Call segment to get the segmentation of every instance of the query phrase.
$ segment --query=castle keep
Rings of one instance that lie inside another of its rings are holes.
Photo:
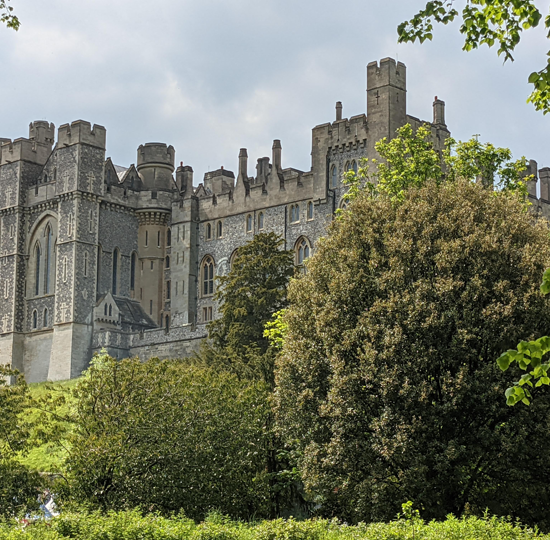
[[[376,158],[374,143],[384,137],[391,138],[398,127],[410,122],[415,128],[424,123],[406,113],[406,65],[387,58],[367,66],[367,112],[343,119],[342,104],[337,102],[335,120],[312,128],[311,170],[303,171],[285,165],[280,140],[273,141],[272,157],[259,157],[252,176],[246,149],[240,149],[237,174],[223,168],[205,174],[203,182],[194,188],[192,167],[175,165],[175,149],[162,143],[148,143],[138,147],[136,164],[121,168],[106,158],[106,128],[80,120],[59,127],[56,139],[54,125],[41,121],[30,123],[29,138],[1,139],[0,177],[0,364],[10,364],[24,373],[28,382],[69,379],[78,376],[87,366],[93,353],[105,347],[113,357],[184,357],[194,350],[206,334],[205,323],[216,317],[217,307],[213,299],[216,276],[227,273],[237,249],[261,231],[277,233],[295,253],[297,265],[312,254],[343,199],[342,174],[348,169],[357,169],[361,157]],[[436,98],[431,126],[436,147],[441,150],[449,132],[445,123],[444,103]],[[549,200],[550,169],[541,170],[541,197]],[[531,194],[536,197],[536,187],[530,186]]]

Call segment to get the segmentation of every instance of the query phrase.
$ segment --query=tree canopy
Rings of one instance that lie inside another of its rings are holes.
[[[460,12],[457,8],[455,0],[430,0],[414,17],[398,26],[398,42],[421,42],[433,39],[433,22],[447,24],[457,19],[461,19],[460,33],[465,36],[463,50],[470,51],[483,45],[498,47],[497,54],[504,57],[504,61],[514,61],[513,53],[520,41],[522,32],[535,28],[542,20],[548,36],[550,38],[550,15],[544,16],[534,0],[468,0]],[[531,73],[528,80],[535,87],[527,100],[546,115],[550,110],[550,52],[548,52],[546,65],[541,70]]]
[[[201,357],[210,365],[218,365],[244,376],[262,379],[273,384],[273,371],[274,353],[270,348],[270,341],[264,334],[265,325],[272,319],[273,314],[286,306],[288,282],[294,273],[293,255],[291,251],[283,249],[283,241],[275,233],[258,233],[250,242],[239,248],[228,275],[218,277],[215,297],[220,303],[220,317],[208,325],[209,341],[202,346]]]
[[[276,411],[280,433],[298,447],[303,481],[310,492],[317,494],[321,513],[354,522],[391,519],[403,501],[412,500],[427,519],[453,514],[493,512],[519,517],[529,524],[549,525],[544,509],[550,501],[549,480],[546,469],[550,396],[544,395],[528,409],[504,407],[502,396],[507,383],[494,358],[520,338],[542,336],[550,324],[549,301],[539,293],[538,281],[550,259],[547,226],[529,214],[517,193],[496,193],[480,184],[458,179],[441,183],[428,179],[422,186],[409,188],[397,205],[390,193],[377,193],[376,198],[361,190],[309,261],[307,273],[292,282],[289,289],[290,304],[285,313],[286,333],[276,372]]]

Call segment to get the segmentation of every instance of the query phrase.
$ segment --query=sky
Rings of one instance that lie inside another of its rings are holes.
[[[542,28],[525,33],[516,51],[515,62],[504,63],[493,48],[464,53],[457,23],[436,27],[432,43],[398,45],[396,27],[426,4],[421,0],[348,0],[341,2],[318,0],[54,0],[25,2],[10,0],[22,24],[18,32],[0,26],[0,138],[28,137],[28,124],[34,120],[48,120],[57,126],[79,119],[107,127],[107,156],[123,167],[135,162],[137,146],[147,142],[163,142],[175,146],[176,160],[194,168],[196,186],[207,171],[223,167],[237,172],[239,148],[248,148],[250,175],[257,158],[271,155],[272,139],[282,139],[283,166],[309,171],[311,164],[311,127],[335,120],[335,101],[342,101],[344,118],[365,112],[366,64],[390,55],[407,65],[407,112],[424,120],[431,120],[434,95],[446,102],[446,122],[454,138],[464,141],[479,133],[479,140],[510,148],[515,156],[537,160],[539,167],[550,166],[550,119],[525,102],[530,92],[527,76],[545,65],[550,44]],[[546,14],[550,0],[536,2]]]

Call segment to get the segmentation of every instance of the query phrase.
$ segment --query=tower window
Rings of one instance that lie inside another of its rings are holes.
[[[43,326],[46,327],[47,327],[49,322],[48,319],[48,309],[46,308],[44,309],[43,318]]]
[[[170,300],[171,298],[171,281],[167,281],[166,284],[166,300]]]
[[[38,296],[40,292],[40,272],[41,256],[41,252],[39,244],[37,242],[35,249],[35,256],[36,260],[35,265],[35,296]]]
[[[115,295],[117,294],[118,268],[118,263],[119,253],[118,249],[115,249],[113,253],[112,270],[112,294]]]
[[[148,245],[148,230],[146,230],[145,233],[145,247],[149,246]]]
[[[333,165],[331,172],[331,188],[336,188],[337,186],[337,170],[336,166]]]
[[[161,247],[161,233],[162,232],[158,231],[157,236],[157,247]]]
[[[217,226],[217,237],[220,238],[222,237],[223,231],[223,226],[221,221],[218,221]]]
[[[308,220],[312,220],[313,218],[313,203],[310,201],[307,206],[307,218]]]
[[[213,294],[214,274],[214,262],[212,258],[208,256],[204,261],[202,267],[202,283],[203,285],[202,290],[203,296],[208,296]]]
[[[206,239],[209,240],[211,239],[212,235],[212,228],[210,223],[209,222],[206,226]]]
[[[153,300],[150,300],[150,305],[149,307],[150,315],[154,314],[153,313]]]
[[[32,320],[33,329],[37,329],[38,323],[38,317],[37,312],[35,309],[33,312],[33,322]]]
[[[130,287],[131,291],[135,289],[135,278],[136,262],[137,258],[135,253],[132,253],[131,258]]]
[[[166,256],[165,261],[165,268],[170,268],[170,256]]]
[[[87,277],[88,275],[88,252],[85,252],[84,255],[84,277]]]
[[[52,229],[49,224],[46,229],[46,243],[45,260],[44,293],[49,295],[50,291],[51,274],[53,243],[53,234]]]

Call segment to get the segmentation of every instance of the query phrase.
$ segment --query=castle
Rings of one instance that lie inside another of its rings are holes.
[[[216,317],[215,277],[227,273],[237,249],[261,231],[277,233],[295,253],[296,265],[311,255],[343,200],[342,174],[350,168],[356,170],[361,157],[376,158],[375,143],[384,137],[392,138],[397,128],[410,122],[415,128],[424,123],[431,125],[435,148],[442,149],[449,132],[445,123],[444,101],[434,99],[432,122],[424,122],[406,113],[406,65],[388,58],[367,65],[367,113],[343,119],[341,102],[336,103],[336,120],[312,128],[311,169],[306,172],[284,165],[280,140],[273,141],[272,156],[257,159],[255,176],[249,176],[247,149],[240,149],[237,175],[224,168],[206,173],[200,186],[193,187],[193,168],[181,165],[175,169],[175,148],[159,143],[148,143],[138,147],[136,164],[121,168],[106,158],[106,129],[81,120],[59,126],[56,139],[54,125],[43,121],[30,123],[29,138],[1,139],[0,179],[0,364],[10,364],[24,373],[28,382],[76,378],[88,365],[93,353],[104,348],[114,357],[177,358],[191,354],[206,335],[205,323]],[[549,200],[550,168],[541,171],[541,200]],[[530,193],[536,199],[536,183],[530,182]]]

